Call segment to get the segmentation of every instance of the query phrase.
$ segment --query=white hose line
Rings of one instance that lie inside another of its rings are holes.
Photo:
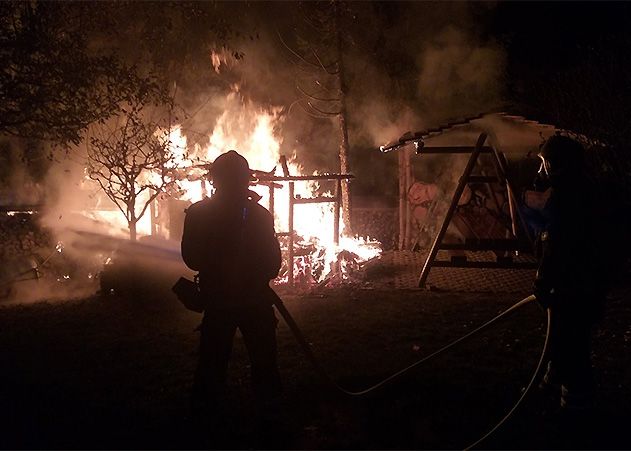
[[[503,317],[524,305],[536,299],[534,295],[526,297],[498,315],[470,332],[427,356],[421,359],[386,378],[374,385],[359,391],[354,391],[348,390],[342,387],[331,378],[314,355],[309,344],[303,335],[293,318],[284,305],[281,299],[274,293],[275,297],[274,304],[294,335],[306,356],[320,374],[340,391],[351,396],[360,396],[365,395],[383,386],[423,363],[446,351],[475,334],[488,327]]]
[[[488,432],[483,436],[473,443],[465,448],[465,451],[469,450],[477,446],[491,435],[504,424],[507,419],[512,416],[523,400],[529,392],[537,378],[545,357],[548,348],[551,322],[551,313],[550,309],[546,309],[547,317],[547,323],[545,339],[542,351],[539,360],[530,380],[519,399],[503,418]]]
[[[531,295],[523,299],[472,331],[423,358],[395,373],[376,384],[360,391],[347,390],[332,379],[313,353],[309,344],[289,312],[278,295],[274,291],[274,304],[289,327],[308,359],[320,375],[338,390],[347,395],[355,397],[365,395],[381,387],[423,363],[435,357],[488,327],[505,316],[526,304],[536,300],[535,296]],[[508,420],[520,405],[534,384],[543,362],[548,346],[550,332],[551,318],[551,311],[547,308],[547,323],[544,343],[538,363],[527,386],[518,400],[503,418],[491,429],[485,435],[464,449],[467,451],[477,446],[490,436]]]

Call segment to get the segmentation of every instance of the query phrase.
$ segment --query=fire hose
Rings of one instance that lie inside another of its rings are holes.
[[[354,391],[346,389],[333,380],[316,357],[304,335],[278,295],[274,292],[273,303],[287,324],[306,357],[321,377],[343,394],[354,397],[363,396],[380,388],[420,365],[441,354],[490,326],[513,311],[535,300],[535,296],[531,295],[523,299],[485,323],[470,332],[417,361],[377,383],[362,390]],[[547,308],[547,322],[545,340],[538,362],[528,384],[517,401],[504,417],[484,435],[473,443],[465,448],[465,451],[477,446],[491,435],[504,424],[517,409],[532,387],[540,370],[547,352],[551,321],[550,310]]]

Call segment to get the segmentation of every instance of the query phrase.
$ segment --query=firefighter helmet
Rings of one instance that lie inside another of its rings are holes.
[[[241,182],[248,182],[251,176],[251,172],[247,160],[241,155],[234,150],[230,150],[216,158],[211,167],[209,175],[214,181],[221,180],[233,180]]]
[[[542,165],[548,175],[552,173],[557,174],[570,170],[571,171],[577,170],[583,167],[585,150],[583,146],[577,141],[569,137],[561,135],[554,135],[545,142],[541,148],[539,155],[543,162]]]

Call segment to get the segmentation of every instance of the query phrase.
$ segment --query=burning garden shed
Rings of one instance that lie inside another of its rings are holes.
[[[236,93],[228,96],[230,108],[216,122],[214,129],[205,137],[196,136],[196,141],[189,143],[184,127],[175,123],[166,131],[160,129],[150,138],[164,155],[161,167],[140,164],[147,153],[130,153],[126,161],[112,151],[112,158],[90,163],[84,168],[76,162],[66,162],[74,167],[66,172],[76,174],[75,184],[67,184],[57,202],[48,204],[43,222],[66,240],[81,242],[98,230],[102,235],[105,250],[115,242],[117,247],[123,245],[125,236],[137,237],[140,242],[177,250],[181,236],[186,206],[214,193],[207,175],[214,159],[229,148],[238,149],[249,161],[252,168],[251,190],[256,193],[260,203],[273,213],[277,233],[283,249],[284,263],[278,283],[298,284],[306,287],[344,279],[347,273],[381,252],[380,243],[368,237],[359,237],[351,233],[343,218],[342,186],[353,179],[353,174],[330,173],[326,170],[307,172],[296,154],[281,155],[282,118],[276,110],[257,107],[249,103],[231,102]],[[133,169],[136,178],[125,186],[117,181],[129,172]],[[107,145],[115,150],[122,142]]]

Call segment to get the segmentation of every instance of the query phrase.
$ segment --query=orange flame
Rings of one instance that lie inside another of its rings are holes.
[[[197,180],[182,180],[178,182],[182,199],[194,202],[202,199],[204,195],[205,174],[203,170],[193,167],[198,163],[210,163],[221,154],[233,148],[247,159],[251,168],[268,172],[276,168],[274,175],[283,175],[279,166],[281,142],[280,130],[283,120],[280,108],[261,109],[242,101],[236,92],[227,96],[225,110],[218,119],[206,145],[188,146],[180,124],[172,127],[168,134],[170,150],[174,157],[173,169],[189,169],[190,174],[197,172]],[[294,229],[299,238],[297,245],[308,245],[316,249],[310,258],[296,258],[294,273],[309,271],[307,266],[319,265],[322,269],[314,280],[319,281],[327,277],[334,267],[342,251],[346,251],[359,263],[378,256],[382,250],[379,242],[350,236],[345,233],[342,223],[338,245],[333,234],[334,203],[324,203],[300,204],[295,206]],[[274,217],[276,232],[286,232],[288,228],[289,208],[288,188],[286,182],[282,189],[275,189]],[[305,198],[313,197],[319,188],[319,183],[310,181],[296,181],[295,186],[295,195]],[[294,152],[286,158],[290,175],[306,175]],[[269,208],[269,189],[261,184],[251,188],[263,197],[259,203]],[[126,224],[119,213],[118,220],[114,218],[116,211],[100,217],[111,224],[124,228]],[[151,233],[150,221],[147,214],[138,225],[138,235],[147,235]],[[213,195],[207,187],[207,195]],[[325,196],[332,194],[328,191]]]

